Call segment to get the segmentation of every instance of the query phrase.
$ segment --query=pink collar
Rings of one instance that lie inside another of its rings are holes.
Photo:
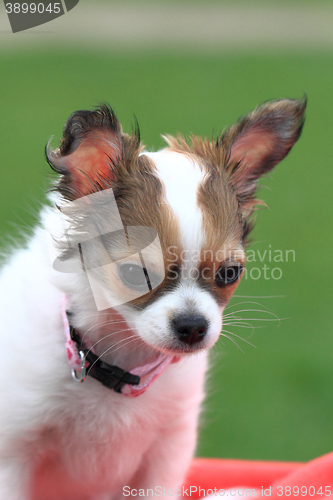
[[[145,365],[134,368],[131,372],[123,372],[129,375],[140,377],[140,384],[134,385],[128,383],[124,384],[118,392],[130,397],[137,397],[146,391],[152,384],[164,371],[169,365],[169,364],[177,362],[181,359],[179,356],[168,355],[161,353],[159,357],[154,361]],[[72,374],[74,379],[83,382],[85,378],[85,372],[97,378],[89,369],[92,368],[94,363],[90,365],[89,362],[84,360],[82,365],[82,351],[79,352],[76,342],[72,339],[70,326],[66,309],[67,299],[65,294],[62,299],[61,306],[66,342],[66,349],[69,366],[72,368]],[[85,349],[94,353],[90,345],[86,341],[85,345]],[[84,373],[79,379],[75,373],[80,370],[82,375],[82,368]]]

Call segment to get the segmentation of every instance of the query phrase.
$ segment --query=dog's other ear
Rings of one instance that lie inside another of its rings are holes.
[[[232,186],[237,195],[245,217],[251,213],[255,204],[254,195],[258,178],[269,171],[286,156],[299,137],[302,130],[306,105],[306,99],[300,100],[285,99],[265,103],[231,127],[218,139],[218,144],[222,146],[227,153],[227,163],[226,168],[230,176]]]
[[[115,177],[115,164],[122,159],[123,151],[123,136],[121,126],[111,108],[105,104],[92,111],[77,111],[70,116],[65,125],[62,139],[59,149],[52,151],[48,144],[46,151],[47,159],[52,169],[62,176],[56,187],[66,199],[73,200],[89,194],[97,190],[107,187],[111,187],[112,181]]]

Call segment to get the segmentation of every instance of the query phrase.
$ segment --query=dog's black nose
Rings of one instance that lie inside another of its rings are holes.
[[[177,317],[172,320],[172,327],[177,336],[178,339],[183,342],[190,345],[194,344],[202,340],[207,332],[208,326],[208,321],[202,316],[198,316],[182,315]]]

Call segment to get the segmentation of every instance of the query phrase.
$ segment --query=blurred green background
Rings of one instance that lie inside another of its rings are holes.
[[[308,97],[308,107],[303,135],[290,154],[262,184],[259,196],[270,208],[258,211],[251,249],[262,252],[269,250],[295,250],[295,261],[271,263],[266,255],[264,262],[251,263],[249,267],[280,267],[283,273],[281,279],[243,280],[226,313],[249,309],[269,311],[282,318],[281,322],[266,321],[275,318],[267,312],[243,311],[238,315],[251,320],[254,330],[228,325],[225,330],[249,340],[256,348],[233,336],[242,350],[223,337],[212,351],[212,367],[207,384],[207,399],[202,417],[198,455],[205,456],[274,460],[307,460],[333,450],[333,401],[332,212],[333,167],[332,162],[332,104],[333,56],[329,46],[305,50],[257,48],[234,51],[217,46],[212,50],[169,50],[167,46],[120,50],[96,46],[82,48],[70,45],[21,47],[12,50],[6,37],[6,48],[0,49],[1,93],[0,135],[1,139],[1,202],[0,236],[4,246],[33,223],[49,181],[49,171],[44,159],[44,145],[53,136],[54,145],[61,136],[63,124],[72,111],[91,107],[106,100],[113,106],[126,132],[131,130],[136,115],[139,122],[143,141],[150,150],[162,147],[161,133],[192,133],[210,137],[265,100],[284,97],[301,98],[306,91]],[[283,5],[303,8],[301,0],[292,3],[285,1]],[[192,1],[184,2],[190,9]]]

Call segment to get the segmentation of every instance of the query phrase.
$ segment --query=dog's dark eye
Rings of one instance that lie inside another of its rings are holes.
[[[126,264],[122,264],[119,269],[119,275],[125,285],[136,289],[145,288],[148,286],[147,281],[147,270],[138,265],[130,263]]]
[[[222,287],[229,284],[233,283],[238,280],[242,271],[243,267],[239,264],[237,265],[222,267],[220,267],[215,276],[215,282],[217,287]]]

